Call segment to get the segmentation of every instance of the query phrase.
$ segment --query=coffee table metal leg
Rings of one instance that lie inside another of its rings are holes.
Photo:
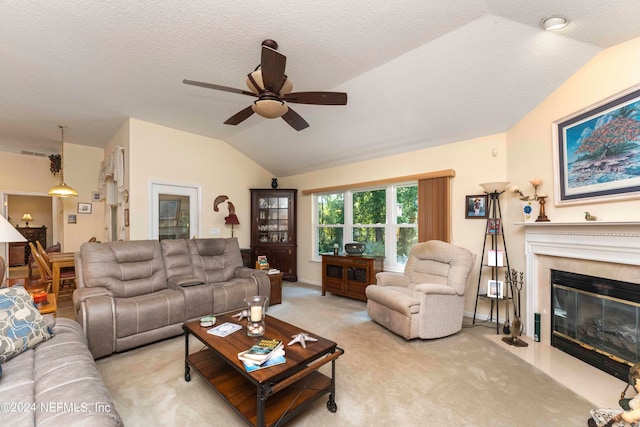
[[[335,389],[336,373],[336,369],[335,365],[336,363],[336,359],[333,359],[331,368],[332,372],[331,382],[329,395],[329,399],[327,403],[327,409],[334,414],[337,410],[337,405],[335,401]],[[338,347],[335,348],[343,353],[344,353],[344,350]]]
[[[261,427],[265,426],[265,405],[268,393],[267,391],[260,386],[258,386],[257,389],[257,427]]]
[[[186,328],[184,333],[185,339],[185,372],[184,377],[186,382],[189,382],[191,378],[190,375],[190,367],[187,361],[187,360],[189,353],[189,334]]]

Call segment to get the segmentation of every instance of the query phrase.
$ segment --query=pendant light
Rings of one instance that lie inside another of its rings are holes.
[[[65,197],[72,196],[76,196],[79,194],[73,188],[67,185],[64,181],[64,130],[67,126],[59,125],[58,126],[61,130],[61,154],[60,177],[61,181],[58,185],[51,188],[48,192],[49,196]]]

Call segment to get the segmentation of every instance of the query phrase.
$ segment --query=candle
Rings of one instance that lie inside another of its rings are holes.
[[[261,306],[251,306],[250,311],[250,318],[251,322],[258,322],[262,321],[263,315],[263,311]]]
[[[546,197],[547,197],[547,194],[543,192],[539,193],[538,196],[539,198]]]

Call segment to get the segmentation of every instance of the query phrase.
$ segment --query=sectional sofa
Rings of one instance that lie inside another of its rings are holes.
[[[93,356],[88,349],[86,339],[79,324],[69,319],[55,318],[51,315],[42,316],[35,307],[30,295],[22,286],[0,289],[0,426],[123,426],[122,421],[96,367]]]
[[[233,238],[210,239],[144,240],[97,243],[84,243],[75,257],[76,279],[77,288],[73,297],[76,316],[86,335],[90,351],[95,359],[181,334],[184,322],[197,319],[206,315],[219,314],[246,307],[245,298],[256,295],[270,296],[270,280],[265,272],[244,267],[237,239]]]

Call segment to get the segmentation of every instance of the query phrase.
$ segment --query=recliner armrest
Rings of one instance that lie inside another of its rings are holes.
[[[98,297],[103,296],[113,297],[113,293],[107,289],[102,287],[96,287],[92,288],[85,287],[74,290],[72,298],[74,305],[77,308],[83,302],[90,298]]]
[[[376,274],[377,284],[379,286],[391,286],[408,287],[410,283],[409,281],[409,277],[404,275],[404,274],[392,272],[380,272]]]
[[[258,295],[265,296],[270,296],[271,288],[271,282],[267,273],[263,270],[249,268],[242,266],[244,267],[238,267],[235,271],[235,277],[240,278],[252,278],[255,282],[258,288]]]
[[[417,293],[428,294],[451,295],[456,295],[455,289],[447,285],[431,283],[422,283],[414,286],[414,292]]]

